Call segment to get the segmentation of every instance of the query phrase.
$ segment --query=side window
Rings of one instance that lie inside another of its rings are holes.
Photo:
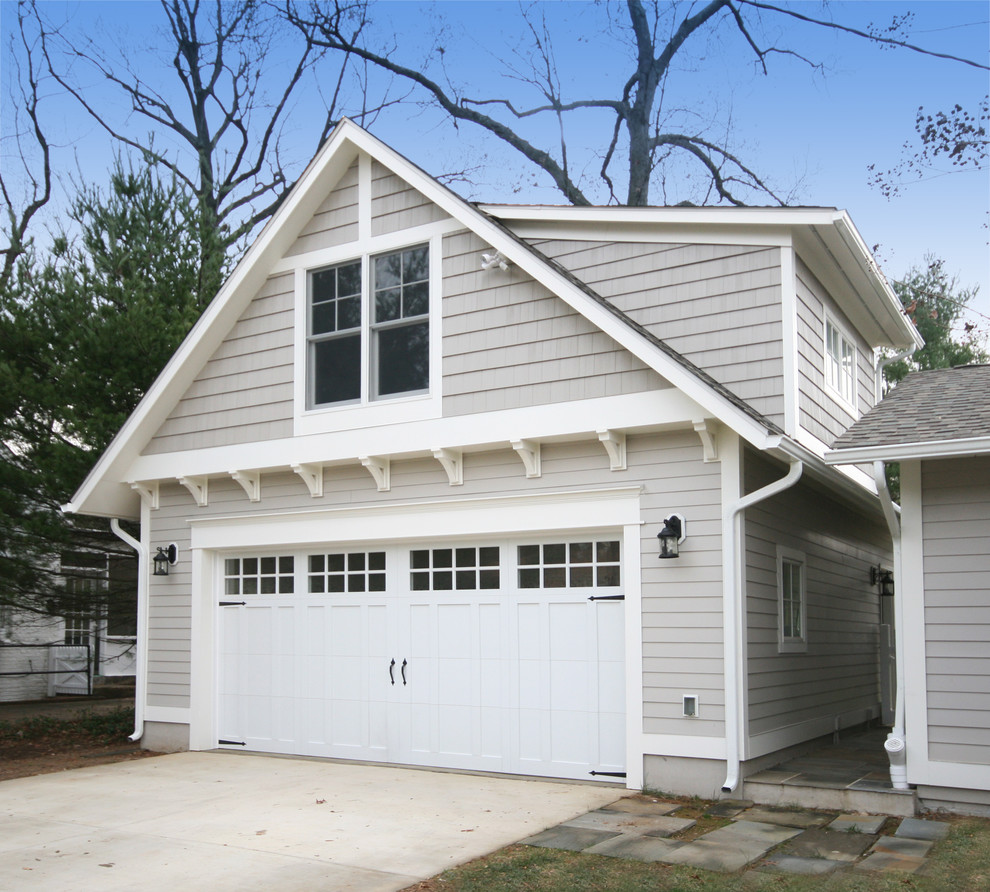
[[[806,563],[804,553],[779,547],[777,552],[778,588],[778,651],[782,653],[803,652],[807,650]]]
[[[856,346],[831,319],[826,318],[825,327],[825,377],[826,385],[844,402],[855,410],[856,404]]]
[[[524,545],[518,547],[519,588],[613,587],[620,585],[620,550],[618,540]]]
[[[369,258],[370,282],[365,281],[362,258],[308,273],[307,340],[308,407],[340,405],[428,392],[430,387],[429,246],[421,245]]]

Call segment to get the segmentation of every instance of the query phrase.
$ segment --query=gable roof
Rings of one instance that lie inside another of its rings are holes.
[[[990,365],[972,365],[912,373],[889,392],[881,402],[837,439],[825,460],[832,464],[990,453]]]
[[[266,280],[274,264],[282,258],[341,177],[362,152],[375,159],[537,281],[698,404],[706,412],[760,450],[778,447],[783,433],[774,424],[663,341],[643,328],[563,267],[527,243],[501,221],[463,199],[407,159],[346,118],[337,127],[273,215],[73,497],[66,511],[107,516],[136,516],[137,498],[124,476]],[[778,210],[775,220],[788,220],[787,209]],[[872,263],[866,250],[859,263]],[[795,223],[805,211],[795,211]]]

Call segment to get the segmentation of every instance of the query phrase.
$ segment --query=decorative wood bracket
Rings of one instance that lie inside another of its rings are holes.
[[[390,459],[386,457],[362,456],[360,459],[361,464],[367,469],[374,479],[377,485],[378,491],[385,492],[390,490]]]
[[[461,451],[443,448],[432,450],[433,456],[443,467],[448,477],[449,482],[451,486],[463,485],[463,459]]]
[[[694,429],[700,437],[703,449],[705,462],[718,461],[717,441],[716,437],[717,433],[717,423],[711,420],[694,420],[693,425]]]
[[[206,507],[208,503],[208,477],[178,477],[178,482],[187,489],[195,501],[198,507]]]
[[[244,490],[251,503],[260,501],[261,495],[260,487],[261,475],[260,471],[230,471],[229,473],[232,479],[236,481]]]
[[[159,508],[159,483],[156,479],[155,481],[131,481],[129,484],[132,489],[139,494],[143,502],[147,502],[151,510],[155,510]]]
[[[512,448],[516,451],[523,463],[526,471],[527,478],[539,478],[542,472],[541,453],[541,443],[529,440],[511,440]]]
[[[610,470],[615,471],[627,470],[626,453],[626,436],[624,432],[608,430],[597,430],[599,439],[607,451],[610,461]]]
[[[323,468],[322,464],[305,464],[301,463],[291,465],[292,470],[302,479],[313,498],[317,498],[323,496]]]

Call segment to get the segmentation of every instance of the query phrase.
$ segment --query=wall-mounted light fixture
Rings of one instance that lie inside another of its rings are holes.
[[[879,595],[889,597],[895,595],[894,580],[892,571],[879,566],[871,567],[871,585],[879,586]]]
[[[173,565],[177,562],[178,552],[176,544],[172,543],[167,546],[157,546],[157,552],[153,558],[154,567],[153,571],[153,575],[158,576],[167,576],[169,572],[169,566]]]
[[[686,522],[682,515],[675,513],[664,519],[664,526],[658,534],[660,549],[659,557],[663,559],[675,558],[679,557],[679,544],[685,540]]]

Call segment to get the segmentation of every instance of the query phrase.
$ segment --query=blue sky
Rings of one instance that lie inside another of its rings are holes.
[[[834,206],[848,210],[868,245],[878,245],[878,258],[888,277],[897,278],[931,251],[966,285],[981,286],[974,309],[990,317],[989,172],[953,173],[934,171],[918,183],[912,180],[890,201],[868,183],[871,162],[886,170],[901,160],[903,143],[913,144],[915,113],[920,105],[935,111],[959,102],[972,108],[988,91],[988,72],[906,51],[884,50],[858,39],[785,19],[766,17],[769,36],[821,64],[819,71],[790,56],[773,56],[768,77],[756,72],[752,55],[736,32],[722,29],[715,38],[693,42],[668,82],[668,107],[683,110],[694,125],[717,120],[720,130],[731,125],[731,146],[796,204]],[[419,64],[437,33],[442,33],[446,73],[472,96],[507,96],[522,105],[539,101],[521,82],[504,80],[505,62],[526,36],[516,3],[450,1],[430,6],[412,1],[376,3],[377,31],[400,35],[397,59],[411,66]],[[454,131],[439,112],[398,105],[380,116],[371,130],[434,175],[476,166],[471,183],[454,185],[466,197],[479,201],[563,203],[546,176],[528,167],[521,157],[467,124]],[[620,34],[608,30],[608,12],[622,22],[624,6],[562,0],[534,5],[550,28],[565,98],[614,97],[628,70],[629,51]],[[826,10],[810,0],[790,5],[797,11],[863,28],[911,10],[908,39],[926,47],[986,63],[990,57],[990,4],[983,0],[921,2],[834,0]],[[67,33],[86,34],[106,48],[122,39],[144,71],[167,84],[167,75],[145,50],[161,44],[156,31],[164,21],[157,3],[136,1],[59,3],[44,4],[50,15],[64,14]],[[99,183],[113,152],[105,136],[52,86],[44,107],[59,138],[59,169]],[[296,175],[315,150],[315,124],[322,116],[318,91],[312,83],[300,97],[282,144]],[[592,113],[570,119],[567,136],[570,159],[594,172],[610,126],[608,117]],[[690,198],[690,166],[673,172],[666,195],[654,187],[653,203]],[[534,138],[556,147],[553,121],[533,127]],[[13,26],[14,0],[1,0],[4,38]],[[11,129],[11,108],[6,100],[1,110],[5,140]],[[9,57],[4,64],[4,81],[10,80]]]

